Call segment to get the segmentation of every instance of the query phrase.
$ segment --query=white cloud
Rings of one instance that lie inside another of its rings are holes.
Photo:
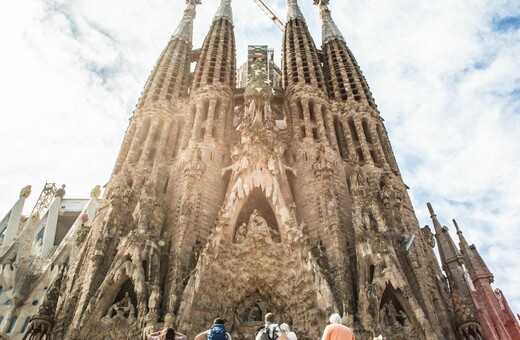
[[[493,1],[476,0],[471,2],[444,0],[425,2],[410,0],[383,1],[369,0],[331,1],[333,17],[347,40],[367,78],[386,123],[397,158],[421,223],[429,223],[425,202],[431,200],[443,224],[456,217],[468,241],[476,244],[496,277],[496,286],[501,287],[515,312],[520,312],[520,278],[515,274],[519,268],[520,178],[516,173],[520,168],[520,29],[497,31],[493,25],[497,19],[520,12],[518,1],[499,0]],[[45,180],[68,183],[68,197],[86,197],[93,186],[107,181],[117,154],[127,122],[153,65],[177,25],[184,7],[184,1],[149,0],[145,2],[136,0],[46,1],[27,0],[16,2],[5,2],[0,5],[0,40],[3,46],[0,56],[0,91],[2,99],[0,133],[0,152],[3,160],[0,164],[0,214],[7,212],[16,199],[20,188],[29,183],[34,185],[33,201]],[[267,44],[274,47],[279,59],[282,34],[252,1],[235,1],[233,5],[239,62],[245,61],[246,44]],[[197,10],[194,45],[201,45],[219,2],[206,0]],[[320,26],[317,10],[309,1],[301,0],[301,6],[317,45],[321,45]],[[271,0],[270,4],[285,21],[285,1]]]

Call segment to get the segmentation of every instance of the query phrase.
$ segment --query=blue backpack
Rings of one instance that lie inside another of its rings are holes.
[[[215,324],[210,328],[209,333],[209,335],[207,340],[227,340],[226,331],[226,330],[223,324]]]

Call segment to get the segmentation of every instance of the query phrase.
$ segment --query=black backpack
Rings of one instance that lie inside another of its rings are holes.
[[[210,328],[209,333],[207,340],[227,340],[227,337],[226,330],[223,324],[215,324]]]

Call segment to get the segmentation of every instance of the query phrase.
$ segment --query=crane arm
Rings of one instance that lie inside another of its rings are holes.
[[[284,28],[284,23],[280,20],[277,14],[262,0],[254,0],[257,5],[263,10],[276,25],[282,32]]]

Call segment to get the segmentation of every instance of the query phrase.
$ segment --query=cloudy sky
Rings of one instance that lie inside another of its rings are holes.
[[[406,0],[330,0],[333,15],[366,76],[389,132],[393,147],[421,225],[431,224],[425,203],[431,201],[442,223],[451,226],[451,219],[456,218],[470,243],[475,243],[495,275],[495,287],[502,288],[514,312],[520,312],[520,178],[520,68],[520,2],[516,0],[444,0],[428,1]],[[0,5],[0,118],[0,218],[6,214],[26,184],[33,184],[33,194],[26,207],[29,211],[46,181],[67,184],[67,197],[87,197],[95,184],[105,184],[109,177],[129,118],[155,62],[178,23],[185,5],[183,0],[25,0],[21,1],[2,1]],[[244,61],[248,44],[269,44],[279,58],[282,34],[252,0],[233,0],[239,64]],[[194,46],[200,47],[219,1],[204,0],[197,13]],[[299,0],[318,47],[321,43],[318,13],[311,0]],[[284,0],[266,0],[284,18],[286,13]]]

